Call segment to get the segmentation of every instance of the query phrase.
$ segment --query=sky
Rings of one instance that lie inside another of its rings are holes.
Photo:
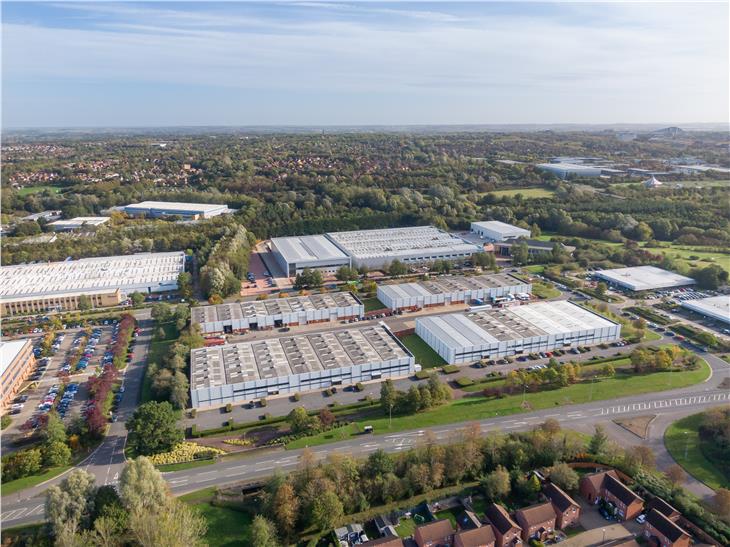
[[[120,2],[2,2],[2,127],[116,127],[218,125],[393,125],[418,124],[693,123],[729,121],[728,1],[712,2],[566,2],[556,3],[508,2],[167,2],[145,3]]]

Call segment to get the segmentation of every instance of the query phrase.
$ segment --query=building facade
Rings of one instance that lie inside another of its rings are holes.
[[[27,315],[45,313],[51,311],[72,311],[79,310],[79,300],[82,295],[87,295],[91,308],[111,307],[120,305],[123,301],[122,292],[118,289],[106,291],[96,292],[73,292],[56,294],[45,296],[18,298],[13,300],[0,300],[0,311],[3,316],[18,315]]]
[[[338,247],[324,235],[311,235],[307,236],[272,238],[270,244],[270,248],[273,256],[280,268],[288,276],[292,277],[302,272],[306,268],[319,270],[327,274],[333,274],[343,266],[351,266],[351,259]]]
[[[470,232],[478,235],[486,240],[495,242],[510,239],[514,239],[522,237],[527,238],[531,236],[530,230],[499,221],[484,221],[480,222],[471,222]]]
[[[6,408],[13,400],[22,384],[30,375],[35,365],[35,357],[33,353],[33,345],[30,339],[21,340],[6,342],[0,342],[0,360],[2,392],[2,409]]]
[[[580,493],[590,503],[594,505],[604,501],[613,505],[620,520],[632,520],[640,514],[644,506],[643,499],[636,494],[620,481],[615,471],[611,470],[585,475],[580,479]]]
[[[227,205],[221,204],[189,203],[177,202],[144,201],[139,203],[127,205],[122,209],[124,213],[130,216],[157,218],[162,218],[172,216],[179,217],[190,220],[209,218],[229,212]]]
[[[649,543],[660,547],[689,547],[691,540],[690,534],[683,529],[675,522],[654,508],[648,512],[644,526],[643,534]]]
[[[570,496],[564,491],[556,485],[548,482],[543,488],[543,493],[553,506],[556,516],[556,520],[555,524],[556,528],[561,529],[572,526],[578,523],[580,516],[580,505]]]
[[[515,513],[515,520],[522,529],[522,537],[523,541],[527,542],[532,539],[541,541],[547,538],[550,534],[554,532],[556,525],[556,515],[551,502],[546,502],[519,509]]]

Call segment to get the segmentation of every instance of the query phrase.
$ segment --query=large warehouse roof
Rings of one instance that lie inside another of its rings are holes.
[[[456,253],[473,253],[482,250],[477,245],[470,244],[455,236],[431,226],[397,228],[337,232],[326,234],[333,242],[355,260],[361,259],[387,257],[397,258],[402,257],[451,254]]]
[[[188,214],[204,214],[218,211],[222,209],[227,209],[227,205],[221,204],[195,203],[179,202],[148,201],[127,205],[124,209],[144,209],[162,211],[169,211],[184,212]]]
[[[308,235],[310,236],[288,237],[273,238],[271,242],[288,263],[315,261],[337,259],[348,259],[347,255],[326,237],[322,235]]]
[[[144,253],[122,256],[99,257],[68,261],[6,266],[0,268],[0,299],[11,300],[18,297],[41,296],[71,292],[109,290],[119,288],[123,290],[141,288],[149,286],[154,287],[160,284],[176,284],[178,275],[184,270],[185,258],[184,252],[170,252],[166,253]]]
[[[525,285],[525,282],[510,275],[500,273],[466,277],[467,276],[447,276],[439,277],[433,280],[378,286],[381,291],[393,299],[454,293],[458,292],[501,287],[509,287],[519,285]]]
[[[443,342],[453,348],[491,344],[509,340],[518,340],[539,336],[589,330],[614,326],[612,322],[579,306],[566,301],[555,301],[498,309],[425,317],[417,320]]]
[[[49,223],[50,227],[56,230],[70,230],[85,227],[94,227],[99,226],[109,221],[111,217],[76,217],[72,219],[59,220]]]
[[[191,355],[191,390],[314,372],[337,369],[402,358],[411,356],[383,324],[364,327],[316,333],[204,348],[194,349]]]
[[[499,221],[483,221],[479,222],[471,222],[471,230],[476,232],[475,227],[489,232],[499,236],[499,238],[507,238],[530,237],[531,234],[529,230],[513,225]]]
[[[726,295],[719,296],[695,300],[689,300],[681,302],[681,306],[711,318],[730,323],[730,296]]]
[[[593,273],[598,277],[634,291],[654,290],[691,285],[695,283],[694,279],[652,266],[637,266],[624,268],[601,270]]]

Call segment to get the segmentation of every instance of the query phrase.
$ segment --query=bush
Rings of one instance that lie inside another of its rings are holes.
[[[415,377],[420,380],[428,379],[431,373],[425,370],[422,370],[415,373]]]
[[[267,406],[267,402],[266,398],[261,398],[259,402],[261,407],[265,407]]]
[[[468,377],[460,377],[455,380],[455,383],[460,387],[465,387],[473,385],[475,383],[474,380]]]
[[[195,419],[197,415],[197,409],[194,408],[190,410],[189,413],[190,418]]]
[[[296,393],[294,393],[291,398],[292,400],[292,401],[296,402],[300,401],[301,397],[300,393],[298,392]]]
[[[364,389],[364,385],[360,382],[358,382],[355,386],[355,390],[359,392],[363,391]]]
[[[192,442],[182,442],[175,446],[175,448],[169,452],[154,455],[149,457],[150,461],[155,465],[164,465],[185,462],[202,459],[210,459],[221,454],[225,454],[225,451],[219,449],[208,447],[204,447]]]
[[[232,403],[227,403],[225,407],[225,412],[227,413],[231,413],[233,409]]]
[[[456,365],[447,365],[442,367],[442,370],[444,374],[453,374],[459,372],[459,367]]]

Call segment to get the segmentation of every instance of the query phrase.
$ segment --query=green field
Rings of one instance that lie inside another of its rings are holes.
[[[500,190],[488,192],[499,197],[506,196],[512,197],[520,193],[525,199],[552,198],[554,195],[554,191],[549,189],[537,187],[538,188],[521,188]]]
[[[364,298],[360,300],[363,302],[365,313],[386,308],[386,306],[376,297],[371,297],[369,298]]]
[[[595,382],[585,382],[558,389],[533,393],[527,393],[524,397],[525,407],[522,406],[523,395],[508,396],[502,399],[487,399],[480,397],[473,397],[458,399],[432,410],[414,415],[394,417],[390,428],[388,418],[372,419],[355,423],[347,430],[341,431],[351,437],[358,436],[363,425],[372,425],[376,433],[383,434],[453,423],[478,420],[565,405],[570,405],[642,394],[689,386],[704,381],[709,377],[710,369],[706,362],[702,361],[700,368],[694,371],[672,372],[660,372],[638,375],[621,375]],[[286,446],[291,449],[324,444],[344,439],[342,434],[336,438],[332,432],[324,432],[316,435],[295,440]]]
[[[709,252],[704,250],[700,247],[684,246],[671,244],[670,246],[664,247],[643,247],[647,250],[656,253],[661,253],[677,259],[684,263],[689,267],[701,267],[710,264],[718,264],[730,273],[730,254],[725,254],[717,252]]]
[[[208,528],[205,539],[208,545],[219,547],[244,547],[250,545],[249,530],[252,520],[248,514],[230,507],[217,507],[208,502],[194,504],[193,506],[207,520]]]
[[[411,352],[415,357],[416,363],[420,364],[424,369],[443,366],[447,363],[422,339],[417,334],[412,334],[401,339],[401,341]]]
[[[62,187],[43,185],[45,186],[31,186],[25,187],[18,189],[18,196],[22,197],[41,192],[48,190],[54,193],[59,193],[62,189]]]
[[[73,467],[71,464],[67,466],[63,466],[50,468],[42,474],[25,477],[4,483],[1,485],[0,490],[2,496],[10,495],[17,492],[40,484],[57,476]]]
[[[701,441],[698,433],[698,429],[702,419],[702,413],[686,417],[671,424],[665,433],[664,440],[665,446],[672,456],[687,472],[713,489],[724,488],[730,488],[730,474],[724,474],[712,459],[707,457],[711,452],[711,448]]]
[[[560,296],[561,292],[551,284],[538,281],[534,281],[532,284],[532,293],[536,296],[540,298],[547,299],[555,298]]]

